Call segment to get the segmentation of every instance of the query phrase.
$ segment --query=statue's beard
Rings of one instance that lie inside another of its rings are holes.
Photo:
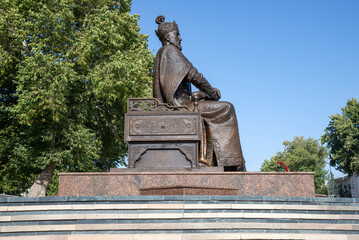
[[[170,42],[171,44],[175,46],[180,50],[182,50],[181,42],[179,41],[177,42]]]

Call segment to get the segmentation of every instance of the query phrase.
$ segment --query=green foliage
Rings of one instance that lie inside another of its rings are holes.
[[[293,141],[284,141],[283,144],[285,146],[283,152],[279,152],[269,160],[266,160],[262,163],[261,170],[265,172],[285,171],[284,167],[279,165],[278,162],[283,162],[289,169],[289,171],[304,172],[315,172],[314,179],[316,193],[326,193],[325,181],[327,173],[325,169],[325,160],[328,156],[328,152],[327,148],[323,146],[316,140],[312,138],[304,139],[303,137],[299,137],[295,136]]]
[[[348,101],[346,106],[342,108],[342,114],[337,114],[330,116],[330,122],[328,126],[325,131],[325,133],[322,137],[322,143],[326,143],[328,145],[330,153],[330,164],[340,171],[351,175],[359,172],[359,104],[355,98]]]
[[[35,178],[50,162],[55,161],[57,166],[55,173],[67,171],[105,171],[120,164],[124,165],[128,147],[123,143],[123,123],[127,97],[144,97],[150,95],[152,67],[154,58],[147,45],[147,36],[139,34],[138,15],[130,15],[131,0],[101,0],[97,1],[83,0],[34,1],[30,0],[2,0],[0,4],[0,168],[0,192],[11,194],[18,194],[30,187]],[[49,187],[49,193],[54,194],[57,188],[55,183]]]

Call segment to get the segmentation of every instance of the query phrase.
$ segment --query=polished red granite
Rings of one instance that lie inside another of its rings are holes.
[[[80,173],[59,173],[59,191],[58,196],[103,196],[126,195],[241,195],[264,196],[282,196],[305,197],[314,197],[314,172],[151,172],[121,171],[120,172]]]

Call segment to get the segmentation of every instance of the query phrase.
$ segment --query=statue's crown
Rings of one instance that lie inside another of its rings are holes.
[[[173,23],[169,22],[163,22],[165,21],[165,17],[163,15],[159,15],[156,19],[156,23],[158,24],[158,30],[155,30],[156,34],[160,40],[164,34],[165,34],[172,31],[179,31],[178,28],[178,26],[174,20]]]

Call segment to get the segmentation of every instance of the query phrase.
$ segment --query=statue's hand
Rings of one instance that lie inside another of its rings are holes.
[[[221,98],[221,94],[219,89],[215,88],[214,89],[216,92],[218,97],[219,98],[215,100],[219,100]]]
[[[195,91],[197,92],[193,92],[191,95],[191,100],[197,102],[201,100],[206,98],[207,95],[203,92],[199,91]]]

